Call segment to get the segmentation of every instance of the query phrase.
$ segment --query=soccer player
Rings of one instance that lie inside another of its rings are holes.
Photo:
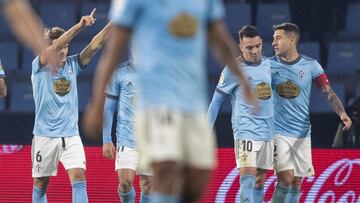
[[[21,41],[33,50],[36,55],[39,55],[40,53],[48,58],[49,63],[55,66],[60,62],[60,58],[53,49],[45,49],[48,47],[46,42],[43,36],[43,28],[41,23],[38,19],[38,17],[32,9],[26,0],[0,0],[0,7],[12,28],[15,33]]]
[[[226,64],[243,84],[244,94],[251,102],[256,102],[248,85],[235,60],[234,45],[222,19],[224,15],[223,5],[220,0],[203,0],[199,1],[187,0],[161,1],[131,0],[115,1],[110,11],[110,18],[113,19],[114,29],[107,44],[104,54],[101,58],[95,73],[93,95],[86,112],[84,129],[88,135],[99,134],[102,127],[102,119],[105,87],[131,37],[134,44],[133,51],[135,56],[134,65],[137,69],[138,77],[138,117],[139,121],[136,133],[139,137],[138,143],[142,166],[150,162],[154,173],[154,190],[152,194],[153,202],[160,203],[164,202],[169,203],[181,201],[186,202],[193,202],[200,196],[208,180],[215,163],[214,150],[215,145],[214,138],[211,134],[206,116],[207,106],[207,93],[205,63],[207,36],[211,44],[217,52],[222,63]]]
[[[272,169],[273,165],[273,153],[274,149],[273,138],[274,119],[273,110],[273,101],[271,87],[271,83],[270,62],[268,58],[262,56],[262,39],[259,33],[255,27],[247,25],[242,28],[239,32],[239,45],[242,55],[237,59],[243,69],[251,88],[255,91],[259,106],[257,113],[251,110],[253,106],[244,100],[243,94],[242,83],[238,84],[237,80],[226,66],[223,71],[209,107],[208,114],[211,125],[213,126],[219,111],[221,105],[226,97],[229,95],[231,99],[232,111],[232,125],[234,136],[236,165],[240,173],[240,202],[263,202],[263,189],[266,178],[266,170]]]
[[[57,27],[49,29],[46,33],[50,45],[56,47],[53,49],[58,50],[63,62],[59,69],[51,69],[47,68],[47,58],[42,55],[35,58],[32,64],[32,73],[31,78],[33,89],[33,93],[35,104],[35,122],[33,132],[34,136],[32,144],[32,175],[34,179],[33,196],[33,202],[47,202],[46,191],[49,180],[51,176],[56,176],[59,161],[62,163],[69,176],[72,187],[73,202],[78,203],[88,202],[86,187],[85,171],[86,167],[85,155],[78,128],[78,98],[76,77],[86,66],[105,41],[107,35],[111,27],[109,24],[98,33],[84,49],[81,53],[71,56],[67,56],[68,50],[68,44],[74,36],[86,27],[91,26],[94,22],[95,9],[90,15],[82,17],[79,23],[66,32],[62,29]]]
[[[315,60],[307,56],[300,55],[297,50],[300,34],[298,26],[291,23],[284,23],[274,26],[273,44],[275,56],[271,58],[272,86],[273,90],[275,109],[274,113],[275,117],[275,135],[274,140],[275,150],[274,154],[275,164],[275,168],[277,175],[278,183],[273,194],[273,202],[277,203],[290,202],[298,202],[299,198],[301,181],[302,177],[306,177],[314,175],[314,171],[312,163],[310,133],[311,133],[309,113],[310,93],[313,80],[316,86],[321,89],[330,105],[339,116],[344,125],[344,129],[350,129],[352,122],[346,113],[340,100],[336,94],[332,89],[325,73],[320,64]]]
[[[6,96],[7,92],[7,87],[5,81],[5,74],[4,69],[1,63],[1,59],[0,62],[0,98],[2,98]]]
[[[136,73],[131,60],[129,61],[122,63],[119,67],[113,74],[112,78],[106,90],[106,97],[104,107],[103,147],[103,155],[109,159],[114,159],[114,154],[116,154],[115,170],[117,171],[119,181],[118,192],[122,203],[135,203],[135,191],[133,185],[134,178],[138,168],[139,162],[139,154],[136,145],[133,127],[134,117],[134,105],[136,89],[135,75]],[[146,203],[151,201],[150,194],[152,186],[152,180],[151,173],[147,172],[137,171],[140,175],[140,184],[141,192],[140,203]],[[115,108],[117,107],[116,143],[116,153],[111,137],[112,127]]]

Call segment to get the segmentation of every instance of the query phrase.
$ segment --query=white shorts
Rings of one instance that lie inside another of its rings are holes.
[[[117,148],[115,165],[115,171],[117,171],[121,169],[131,169],[135,171],[140,175],[151,176],[153,175],[153,173],[149,171],[145,171],[141,170],[138,168],[139,164],[139,152],[135,149],[122,146],[118,147]]]
[[[192,167],[203,169],[212,169],[215,164],[215,136],[212,134],[205,114],[187,113],[176,111],[172,111],[165,108],[157,108],[136,114],[136,133],[141,157],[140,164],[140,168],[147,168],[151,162],[174,161]]]
[[[235,142],[235,155],[237,168],[248,167],[253,167],[268,170],[272,170],[274,161],[273,157],[274,147],[274,141],[259,141],[247,140],[235,139],[234,144]]]
[[[84,149],[81,140],[80,136],[74,136],[62,138],[55,138],[39,136],[34,136],[32,143],[32,149],[31,153],[32,157],[32,177],[37,177],[56,176],[57,174],[58,164],[59,160],[63,165],[66,170],[74,168],[81,168],[86,169],[86,162]]]
[[[274,166],[276,172],[279,172],[287,170],[294,170],[294,177],[306,177],[311,176],[315,174],[313,165],[312,164],[311,141],[311,137],[299,138],[284,136],[276,133],[274,140],[275,149],[274,158],[275,161]]]

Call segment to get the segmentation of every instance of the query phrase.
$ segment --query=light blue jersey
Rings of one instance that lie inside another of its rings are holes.
[[[80,55],[75,55],[67,57],[64,67],[59,70],[58,73],[52,73],[45,67],[41,67],[39,60],[39,56],[35,58],[32,64],[32,73],[31,78],[33,90],[33,94],[35,103],[35,122],[33,131],[33,135],[51,137],[68,137],[70,136],[79,135],[78,122],[78,100],[77,83],[76,78],[79,72],[85,68],[80,64]]]
[[[5,72],[1,62],[1,59],[0,61],[0,78],[5,78]]]
[[[285,136],[296,137],[305,137],[310,136],[311,128],[310,124],[309,111],[311,87],[313,79],[314,79],[324,73],[324,71],[319,63],[315,60],[309,57],[301,55],[298,59],[291,63],[284,62],[279,57],[275,56],[271,58],[272,85],[274,94],[275,118],[275,133],[279,133]]]
[[[271,80],[270,63],[269,59],[262,57],[260,62],[256,64],[247,63],[240,58],[241,63],[240,64],[249,82],[250,87],[254,90],[259,104],[259,108],[257,112],[253,112],[253,106],[249,104],[245,101],[243,90],[239,81],[226,66],[223,70],[218,84],[216,88],[216,91],[224,95],[231,95],[232,115],[232,126],[235,140],[236,139],[263,140],[264,141],[272,140],[274,135],[274,121],[273,100],[271,88]]]
[[[117,146],[123,146],[131,148],[135,148],[136,147],[133,130],[134,114],[135,88],[135,80],[136,74],[130,62],[126,62],[121,64],[117,70],[113,74],[112,79],[108,85],[106,92],[106,99],[109,99],[117,101],[117,121],[116,130]],[[113,119],[112,119],[114,112],[112,111],[107,115],[106,120],[111,120],[111,124],[104,128],[103,133],[104,139],[104,143],[108,143],[111,138],[111,128]],[[112,118],[108,118],[109,115]]]
[[[123,0],[121,1],[114,1],[110,13],[110,17],[116,25],[123,27],[128,27],[132,28],[133,32],[134,47],[133,51],[136,58],[134,62],[135,67],[138,67],[139,81],[139,109],[148,109],[161,106],[166,107],[172,110],[177,110],[185,112],[205,112],[207,107],[207,93],[205,62],[207,42],[208,24],[221,20],[224,16],[224,11],[223,6],[220,0],[150,0]]]

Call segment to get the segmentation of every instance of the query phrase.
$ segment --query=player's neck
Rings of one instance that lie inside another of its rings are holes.
[[[293,50],[292,50],[288,52],[285,54],[283,55],[285,56],[280,56],[283,61],[290,63],[296,61],[298,59],[299,55],[296,49],[295,49]]]

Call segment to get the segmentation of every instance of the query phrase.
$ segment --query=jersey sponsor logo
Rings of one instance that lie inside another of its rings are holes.
[[[256,85],[255,90],[256,95],[259,100],[269,100],[267,99],[271,98],[272,93],[271,88],[272,87],[268,84],[264,82],[261,83]]]
[[[193,37],[196,33],[198,29],[198,23],[196,17],[186,13],[181,13],[171,20],[169,27],[170,33],[174,36],[180,38],[189,38]]]
[[[59,78],[61,79],[58,79],[53,82],[53,86],[55,93],[59,95],[60,96],[64,96],[68,94],[71,90],[71,81],[64,78]]]
[[[288,81],[278,84],[276,89],[280,97],[287,99],[292,99],[297,97],[300,93],[300,88],[295,84],[290,81]]]

